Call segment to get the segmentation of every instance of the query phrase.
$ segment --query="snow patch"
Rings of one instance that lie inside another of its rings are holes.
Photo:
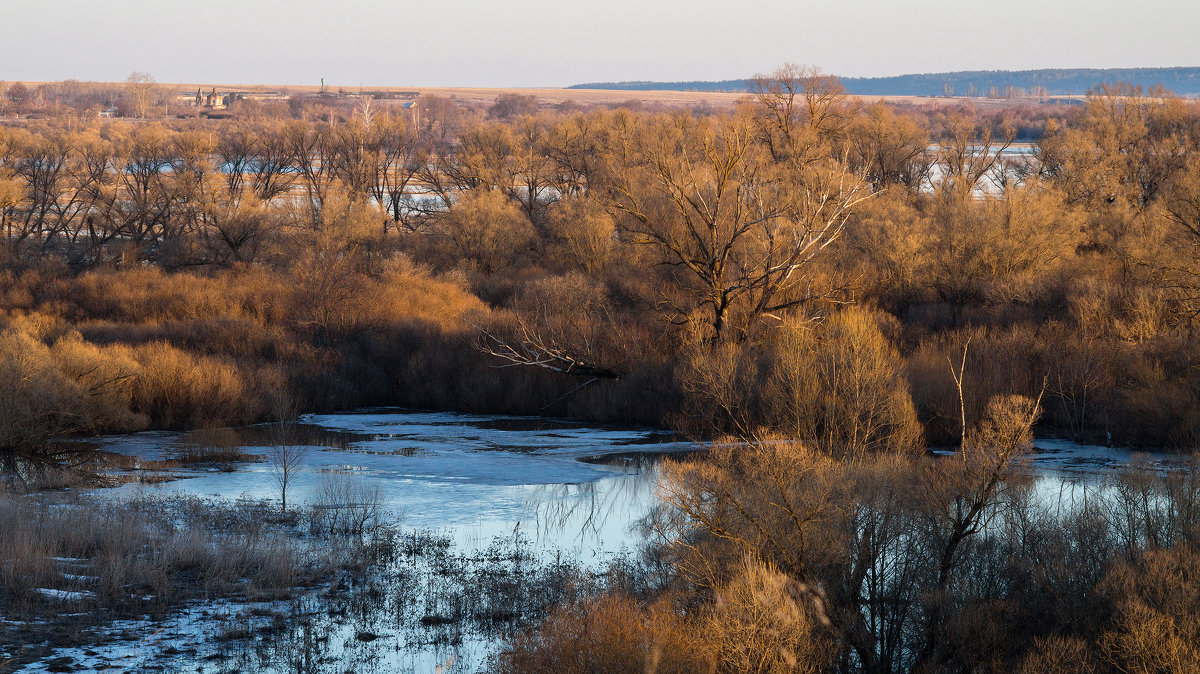
[[[94,596],[94,593],[87,591],[69,591],[57,589],[43,588],[36,588],[34,591],[39,593],[46,597],[63,601],[79,601]]]

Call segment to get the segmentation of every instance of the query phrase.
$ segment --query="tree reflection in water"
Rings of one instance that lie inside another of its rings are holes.
[[[530,490],[527,504],[535,514],[534,542],[540,544],[551,541],[561,546],[568,544],[578,548],[593,548],[598,552],[614,552],[623,547],[637,544],[639,539],[629,523],[638,522],[654,505],[660,455],[639,454],[622,461],[621,470],[612,477],[580,484],[555,484],[541,485]]]

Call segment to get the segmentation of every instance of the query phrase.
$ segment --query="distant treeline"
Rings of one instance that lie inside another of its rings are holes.
[[[1125,82],[1148,88],[1159,85],[1180,95],[1200,94],[1200,67],[1174,67],[1166,68],[1086,69],[1050,69],[1015,71],[999,70],[911,74],[889,77],[855,78],[840,78],[849,93],[857,95],[963,96],[1002,97],[1015,95],[1082,95],[1099,83]],[[715,81],[659,82],[647,81],[586,83],[569,87],[582,89],[641,90],[747,91],[748,79]]]

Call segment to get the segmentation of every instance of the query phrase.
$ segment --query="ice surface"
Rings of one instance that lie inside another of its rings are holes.
[[[1128,449],[1081,444],[1061,439],[1036,439],[1034,443],[1034,450],[1030,458],[1031,464],[1039,474],[1050,477],[1063,477],[1095,481],[1113,474],[1132,460],[1143,461],[1155,468],[1169,468],[1186,460],[1184,456],[1155,452],[1132,452]]]
[[[307,415],[300,423],[350,440],[331,446],[310,446],[288,495],[292,503],[305,503],[329,473],[351,473],[379,489],[386,505],[409,526],[448,530],[459,543],[481,543],[519,527],[542,545],[592,557],[638,544],[628,526],[647,512],[654,502],[653,476],[579,459],[628,452],[672,452],[696,449],[695,444],[675,440],[670,434],[651,428],[612,428],[554,419],[381,409],[345,413]],[[140,488],[221,497],[279,498],[269,460],[241,464],[231,473],[209,468],[178,471],[180,478],[154,487],[130,485],[115,491],[120,495]],[[1130,459],[1129,451],[1040,438],[1028,460],[1031,469],[1040,476],[1097,482]],[[188,438],[180,433],[150,432],[100,439],[104,449],[152,460],[167,457]],[[242,451],[266,457],[270,448],[261,445],[263,432],[246,435],[261,444],[245,446]],[[1154,453],[1147,460],[1166,465],[1174,459]]]
[[[69,591],[57,589],[45,588],[36,588],[34,591],[49,598],[65,601],[78,601],[92,596],[92,593],[88,591]]]
[[[607,465],[585,462],[581,458],[630,451],[665,452],[694,449],[694,444],[672,441],[672,436],[656,429],[612,429],[561,420],[393,410],[372,410],[352,413],[309,415],[300,420],[303,424],[354,437],[344,448],[309,446],[288,495],[290,503],[303,503],[311,497],[326,474],[349,473],[378,488],[386,505],[408,526],[447,530],[460,545],[486,545],[494,536],[509,533],[518,527],[546,550],[560,548],[591,560],[638,544],[628,525],[643,516],[653,504],[653,477]],[[109,492],[117,496],[143,489],[219,497],[279,498],[270,461],[240,464],[234,472],[203,469],[177,471],[179,479],[153,486],[129,485]],[[151,460],[164,458],[187,439],[183,434],[154,432],[101,439],[103,449]],[[266,457],[271,449],[264,446],[246,446],[242,451]]]

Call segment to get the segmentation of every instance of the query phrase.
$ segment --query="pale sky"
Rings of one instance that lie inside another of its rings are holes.
[[[618,0],[579,2],[564,0],[340,0],[0,0],[0,80],[123,80],[132,70],[149,72],[160,82],[315,84],[324,76],[330,85],[561,86],[590,81],[731,79],[769,71],[786,61],[816,65],[842,76],[871,76],[955,70],[1067,67],[1200,66],[1200,2],[1193,0],[749,0],[738,2],[707,0]]]

